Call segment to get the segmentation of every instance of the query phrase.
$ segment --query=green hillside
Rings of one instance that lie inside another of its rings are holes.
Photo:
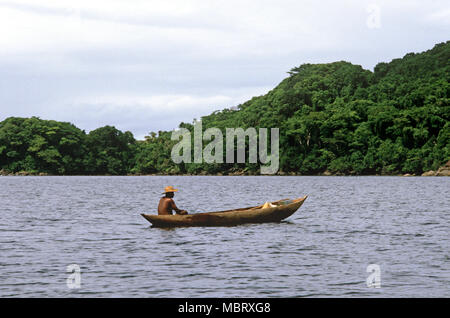
[[[289,76],[275,88],[263,96],[256,97],[236,107],[215,112],[202,118],[203,128],[217,127],[223,130],[228,127],[267,127],[278,127],[280,131],[280,173],[292,173],[304,175],[312,175],[325,173],[361,175],[374,174],[397,174],[401,173],[420,174],[425,171],[436,169],[450,159],[450,40],[422,53],[410,53],[401,58],[376,65],[373,72],[344,61],[326,64],[304,64],[289,71]],[[228,174],[232,173],[259,174],[259,164],[193,164],[174,164],[170,157],[171,149],[175,142],[170,140],[171,132],[152,133],[143,141],[135,141],[130,132],[122,133],[113,127],[105,126],[87,134],[70,124],[41,120],[37,118],[9,118],[0,123],[0,168],[12,172],[23,170],[56,174],[103,174],[152,173]],[[193,124],[181,123],[180,127],[193,130]]]
[[[432,50],[418,54],[410,53],[389,63],[379,63],[372,72],[347,62],[338,62],[327,64],[304,64],[291,70],[288,77],[266,95],[256,97],[238,106],[236,110],[226,109],[202,118],[203,128],[216,127],[223,129],[227,127],[280,127],[280,172],[302,174],[319,174],[326,171],[339,174],[392,174],[405,173],[418,174],[431,169],[436,169],[450,158],[450,105],[449,101],[450,87],[450,41],[436,45]],[[170,165],[169,171],[195,173],[224,173],[239,171],[255,174],[259,173],[259,165],[245,164],[190,164],[181,166]],[[151,139],[141,147],[157,147],[163,138],[167,144],[169,135],[163,133],[160,138]],[[145,167],[146,160],[142,157],[135,167],[140,171],[152,172]],[[167,168],[165,163],[157,167],[156,172]],[[183,124],[179,126],[191,129],[193,125]]]

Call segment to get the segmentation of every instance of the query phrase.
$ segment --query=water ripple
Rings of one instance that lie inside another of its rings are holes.
[[[446,193],[450,185],[449,178],[351,177],[198,177],[1,177],[0,218],[0,297],[312,297],[449,297],[450,274],[449,255],[450,199]],[[309,198],[297,213],[284,222],[273,224],[253,224],[231,227],[161,229],[153,228],[138,214],[142,212],[154,213],[162,187],[173,184],[181,190],[176,196],[177,205],[190,211],[211,211],[259,204],[271,200],[308,194]],[[366,286],[368,264],[380,265],[382,289],[371,289]],[[66,286],[69,264],[79,264],[81,271],[81,288],[72,290]]]

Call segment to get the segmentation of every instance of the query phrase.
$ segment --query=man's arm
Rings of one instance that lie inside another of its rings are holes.
[[[172,209],[176,211],[177,214],[187,214],[187,211],[179,209],[176,205],[174,201],[174,200],[171,199],[171,205]]]

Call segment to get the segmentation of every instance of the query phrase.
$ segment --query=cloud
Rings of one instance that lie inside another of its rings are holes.
[[[234,90],[232,95],[223,94],[206,96],[181,94],[177,95],[137,95],[113,94],[72,98],[58,101],[55,105],[47,105],[46,110],[40,114],[42,118],[51,118],[63,121],[75,121],[81,129],[89,131],[105,125],[113,125],[124,131],[128,130],[132,131],[137,139],[142,139],[152,131],[169,130],[177,127],[182,122],[191,122],[194,118],[198,119],[215,111],[237,105],[255,96],[266,93],[270,88],[264,87],[256,87],[242,91],[238,95]]]
[[[77,1],[41,1],[38,6],[32,1],[21,0],[17,2],[0,2],[0,30],[14,30],[14,32],[4,32],[0,40],[3,53],[34,52],[65,52],[76,49],[81,50],[90,50],[98,48],[137,48],[157,52],[176,51],[191,55],[211,55],[226,57],[251,56],[286,53],[305,48],[311,49],[328,48],[338,44],[339,38],[334,25],[350,30],[352,26],[348,17],[349,10],[330,2],[318,11],[316,6],[311,2],[300,3],[293,1],[285,1],[281,4],[273,1],[229,1],[225,2],[183,1]],[[351,9],[353,15],[358,15],[360,10]]]
[[[130,59],[121,60],[120,64],[132,63],[131,59],[138,53],[148,57],[139,65],[140,69],[156,61],[169,65],[174,61],[229,60],[277,58],[284,59],[296,55],[300,57],[316,56],[317,52],[328,53],[331,59],[340,52],[363,52],[371,56],[374,48],[391,50],[400,46],[412,32],[420,32],[423,25],[412,20],[423,21],[431,28],[438,20],[441,25],[448,15],[448,5],[443,1],[435,1],[426,5],[419,1],[364,1],[348,0],[340,2],[332,1],[321,2],[284,0],[280,1],[199,1],[194,0],[148,1],[91,0],[72,1],[66,0],[48,1],[17,0],[13,1],[0,1],[0,57],[6,60],[12,58],[34,65],[44,64],[49,56],[59,61],[63,55],[66,63],[57,65],[57,71],[93,70],[91,59],[77,60],[77,56],[106,51],[106,62],[111,53],[130,54]],[[368,9],[371,4],[381,8],[382,27],[378,30],[371,30],[367,27]],[[373,66],[375,60],[368,57],[363,61],[366,66]],[[125,67],[111,62],[109,67]],[[134,65],[125,65],[130,71]]]
[[[69,121],[87,130],[110,124],[142,136],[152,130],[173,129],[182,121],[187,122],[218,109],[236,105],[253,96],[265,93],[283,79],[289,69],[304,63],[319,63],[346,60],[370,69],[378,62],[429,49],[436,43],[448,40],[449,2],[440,0],[426,3],[420,1],[358,0],[328,1],[266,0],[255,1],[153,0],[39,0],[0,0],[0,116],[37,116]],[[380,8],[380,28],[367,27],[368,7],[373,3]]]
[[[437,11],[426,15],[424,19],[426,21],[435,24],[445,26],[449,26],[450,24],[450,7],[446,9]]]

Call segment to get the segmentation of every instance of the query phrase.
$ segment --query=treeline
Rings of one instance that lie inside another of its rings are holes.
[[[13,172],[26,171],[32,173],[42,172],[52,174],[67,174],[71,175],[86,174],[109,174],[114,175],[127,174],[134,166],[134,159],[136,151],[136,142],[131,132],[122,132],[112,126],[106,126],[92,131],[88,134],[69,123],[50,120],[43,120],[35,117],[27,118],[10,117],[0,123],[0,166],[4,171]]]
[[[372,72],[347,62],[338,62],[326,64],[304,64],[291,70],[288,77],[266,95],[256,97],[236,107],[215,112],[202,118],[203,130],[214,126],[223,130],[228,127],[280,128],[280,173],[319,174],[326,172],[336,174],[396,174],[401,173],[420,174],[425,171],[436,169],[450,159],[450,41],[436,45],[432,50],[417,54],[410,53],[389,63],[379,63]],[[0,169],[12,172],[25,171],[55,174],[149,174],[153,173],[172,174],[226,174],[235,173],[258,174],[260,166],[256,164],[209,164],[205,163],[175,164],[170,155],[175,142],[171,140],[171,132],[150,133],[144,141],[137,141],[130,132],[122,132],[111,126],[99,128],[87,134],[70,123],[43,120],[34,118],[8,118],[0,123]],[[180,127],[193,131],[193,124],[181,123]]]

